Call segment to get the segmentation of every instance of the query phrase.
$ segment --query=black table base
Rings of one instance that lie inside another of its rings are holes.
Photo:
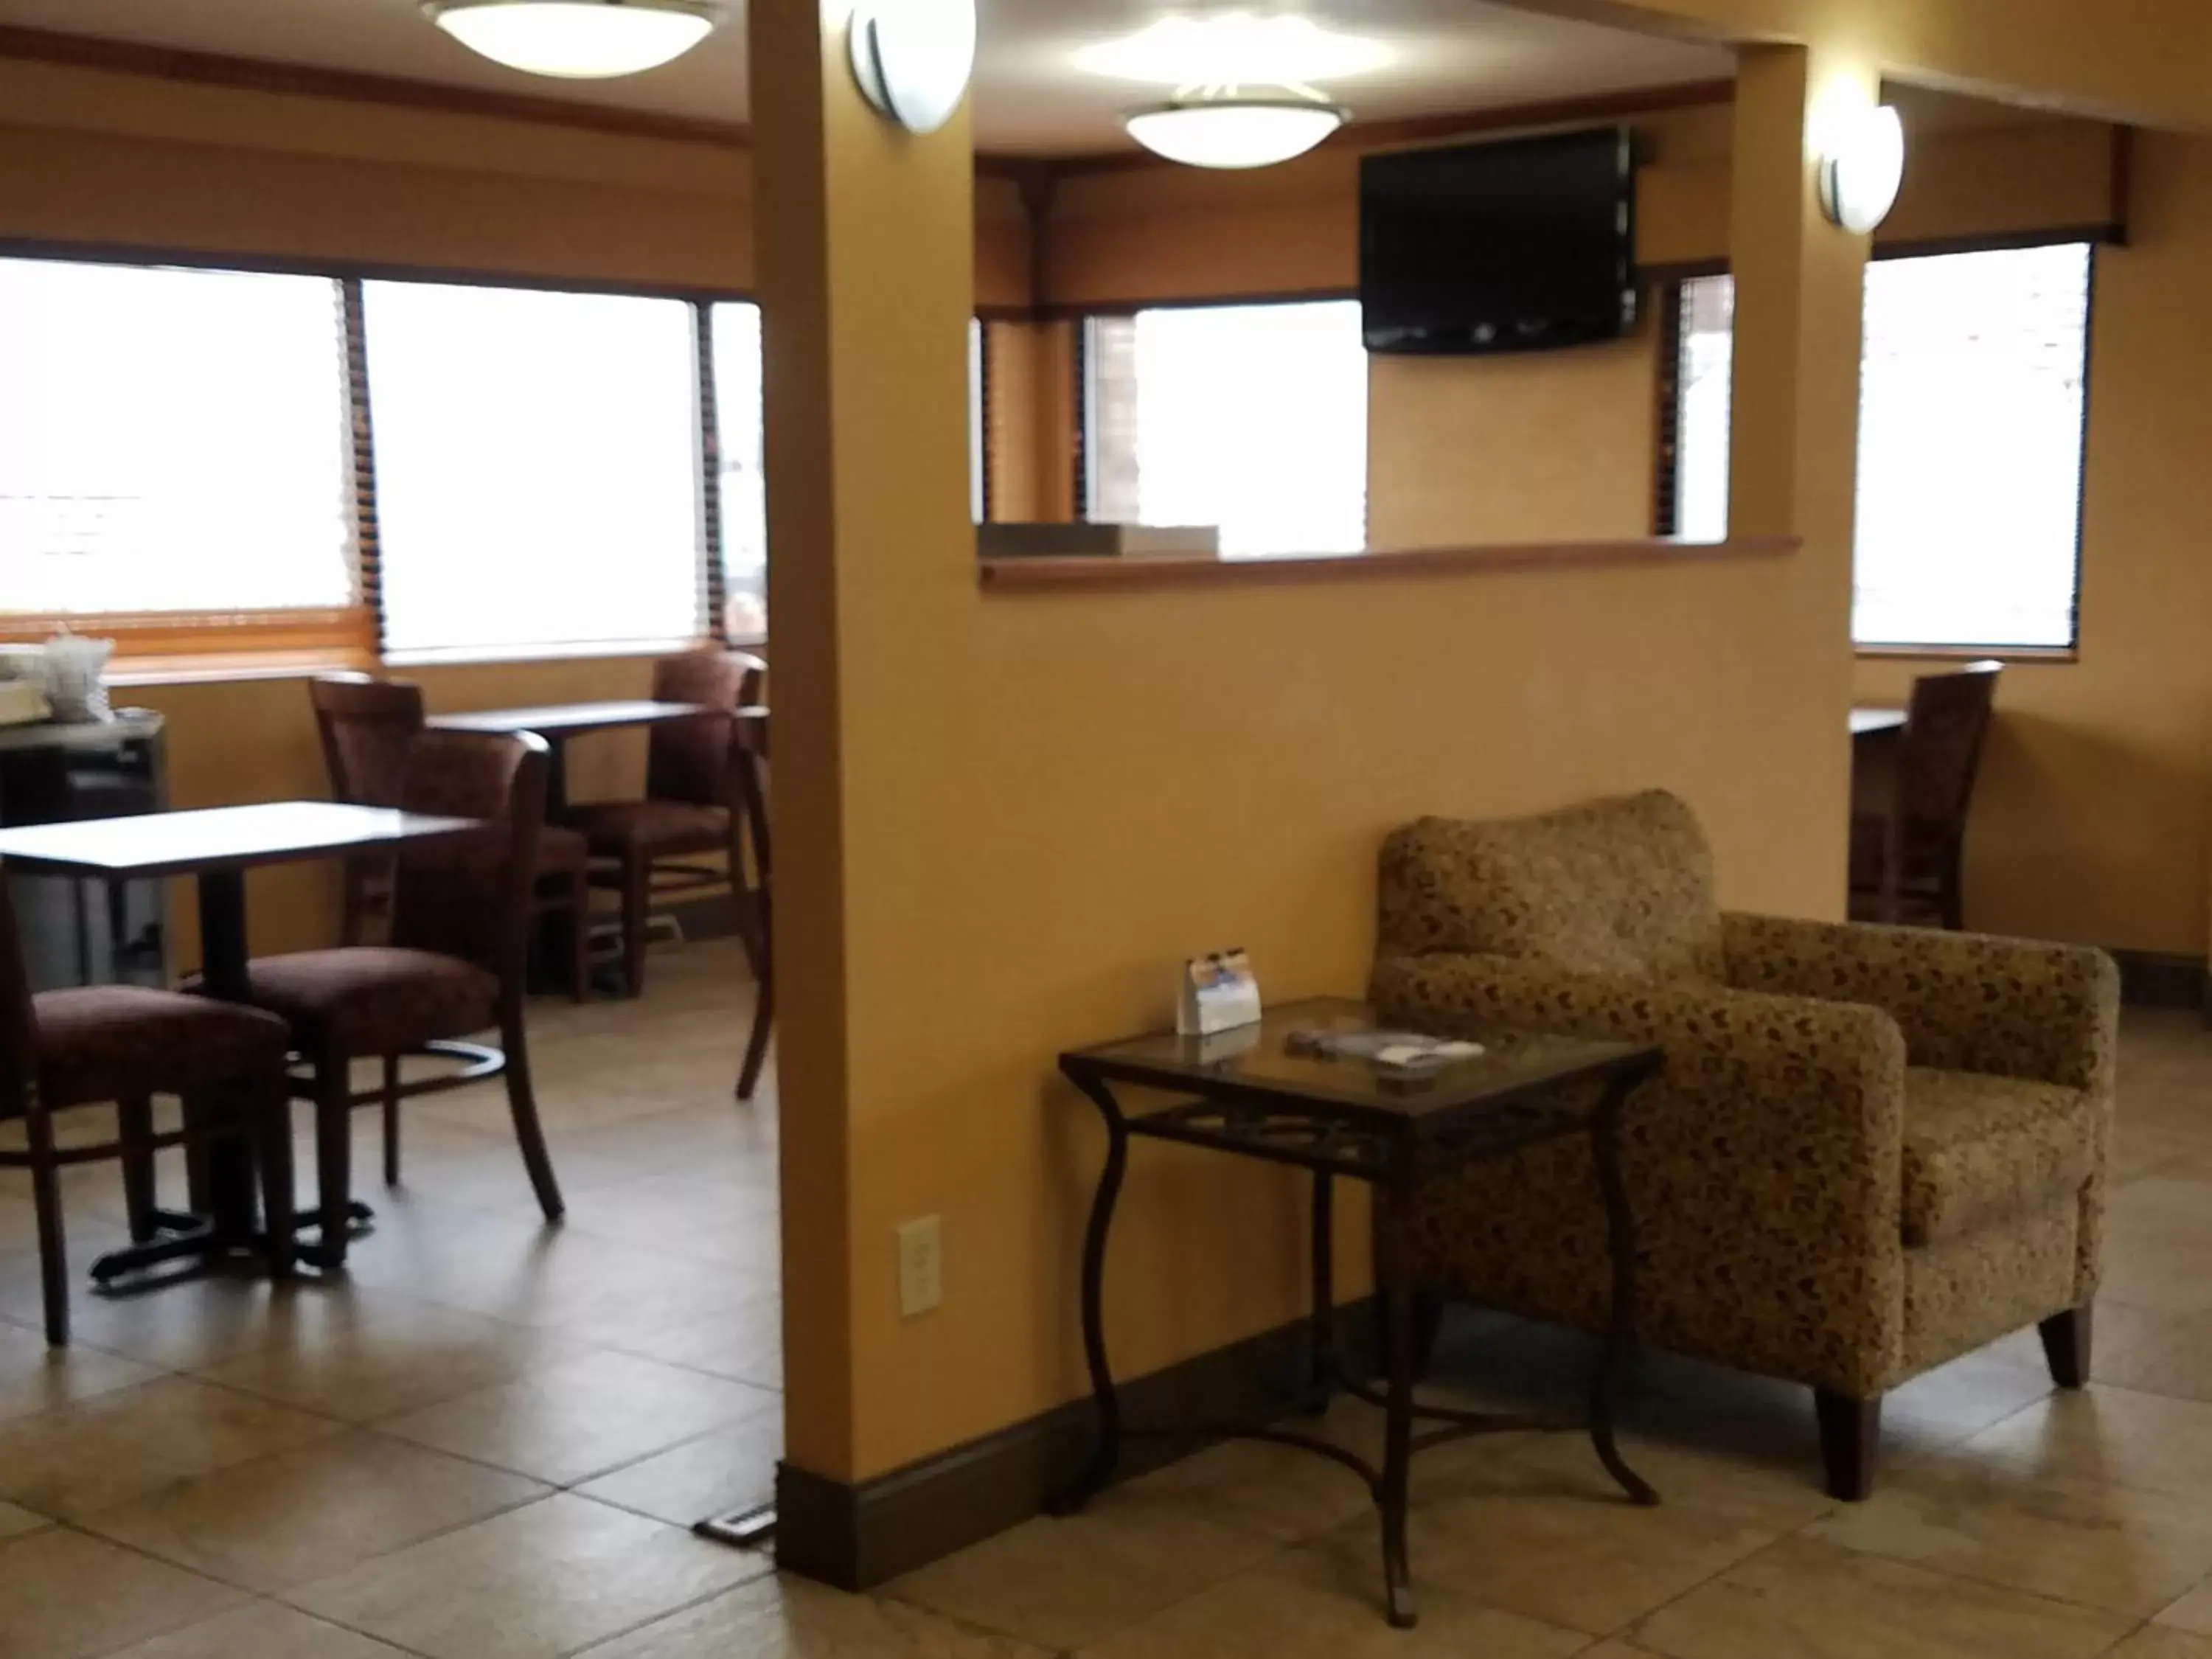
[[[1242,1110],[1201,1099],[1130,1117],[1103,1077],[1064,1061],[1068,1076],[1101,1112],[1108,1133],[1108,1152],[1086,1230],[1080,1285],[1084,1341],[1097,1430],[1088,1465],[1048,1506],[1057,1516],[1078,1512],[1111,1483],[1127,1435],[1253,1439],[1294,1448],[1333,1460],[1364,1480],[1378,1510],[1389,1623],[1404,1629],[1419,1620],[1407,1535],[1410,1461],[1418,1453],[1485,1433],[1570,1431],[1586,1426],[1599,1461],[1632,1502],[1656,1505],[1659,1496],[1622,1458],[1615,1436],[1616,1402],[1635,1336],[1634,1231],[1619,1161],[1619,1117],[1629,1096],[1656,1062],[1614,1072],[1596,1109],[1576,1118],[1589,1134],[1605,1206],[1613,1273],[1611,1316],[1590,1394],[1587,1425],[1535,1416],[1465,1411],[1422,1404],[1413,1397],[1420,1338],[1412,1218],[1417,1180],[1449,1172],[1449,1153],[1426,1170],[1408,1139],[1361,1139],[1320,1115],[1303,1123],[1295,1107],[1279,1103]],[[1217,1424],[1133,1431],[1125,1427],[1103,1333],[1103,1289],[1107,1247],[1133,1137],[1166,1139],[1312,1170],[1310,1325],[1314,1365],[1303,1404],[1316,1411],[1342,1393],[1381,1408],[1386,1418],[1382,1467],[1331,1441],[1277,1425]],[[1383,1323],[1383,1386],[1358,1379],[1339,1353],[1334,1322],[1333,1241],[1334,1182],[1340,1176],[1364,1181],[1376,1188],[1376,1278]],[[1460,1156],[1489,1156],[1559,1136],[1557,1120],[1486,1139]]]

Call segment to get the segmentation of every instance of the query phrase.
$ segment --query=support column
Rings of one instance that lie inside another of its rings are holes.
[[[968,330],[975,287],[972,155],[966,112],[927,138],[896,131],[866,104],[853,82],[845,35],[849,0],[756,0],[749,9],[758,284],[763,314],[769,595],[775,656],[776,913],[787,1425],[778,1552],[787,1565],[821,1577],[851,1579],[848,1510],[860,1474],[864,1399],[855,1355],[855,1308],[892,1294],[892,1237],[854,1237],[856,1107],[872,1070],[863,1048],[866,921],[870,849],[895,830],[879,794],[892,705],[915,696],[928,641],[913,638],[915,605],[953,581],[974,586],[975,539],[969,511]]]
[[[1730,507],[1731,533],[1797,535],[1811,573],[1795,590],[1819,611],[1813,631],[1830,645],[1817,665],[1826,686],[1825,726],[1816,739],[1831,751],[1819,822],[1832,825],[1832,840],[1805,854],[1834,872],[1838,914],[1844,906],[1848,850],[1852,563],[1864,276],[1870,241],[1831,224],[1819,204],[1816,167],[1824,131],[1841,113],[1879,101],[1880,79],[1870,58],[1836,47],[1754,46],[1742,51],[1734,118],[1731,263],[1735,285]]]

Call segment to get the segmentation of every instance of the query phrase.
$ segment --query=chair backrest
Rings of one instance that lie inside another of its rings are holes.
[[[2002,663],[1993,660],[1973,663],[1957,672],[1922,677],[1914,683],[1907,721],[1899,749],[1897,800],[1909,831],[1962,836],[1991,715]]]
[[[385,680],[355,672],[318,677],[309,684],[333,799],[343,802],[391,807],[398,804],[410,744],[425,728],[425,705],[421,688],[410,683]]]
[[[0,1121],[22,1116],[36,1073],[36,1029],[30,983],[4,864],[0,864]]]
[[[754,875],[764,906],[772,890],[772,848],[769,803],[770,730],[767,707],[750,704],[740,711],[733,737],[732,763],[734,770],[736,807],[745,836],[750,842]]]
[[[395,866],[391,941],[393,945],[461,957],[493,972],[518,996],[522,989],[539,837],[545,806],[550,750],[544,739],[532,733],[507,735],[429,731],[414,740],[405,764],[398,805],[409,811],[483,820],[481,833],[400,849]]]
[[[721,806],[730,805],[729,729],[726,720],[702,719],[675,721],[654,726],[650,736],[646,794],[648,799]],[[729,712],[757,700],[767,665],[757,657],[710,647],[661,659],[654,665],[653,695],[655,701],[694,704]]]
[[[1670,793],[1656,791],[1601,800],[1534,817],[1477,822],[1426,817],[1389,836],[1381,857],[1379,948],[1383,956],[1470,952],[1543,960],[1577,971],[1620,974],[1660,980],[1722,981],[1726,969],[1709,846],[1689,806]]]

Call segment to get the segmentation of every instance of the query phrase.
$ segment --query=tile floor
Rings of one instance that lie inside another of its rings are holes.
[[[1808,1405],[1797,1391],[1661,1358],[1641,1363],[1631,1411],[1632,1454],[1669,1501],[1651,1513],[1619,1504],[1579,1440],[1516,1437],[1437,1452],[1419,1465],[1413,1534],[1424,1623],[1402,1635],[1379,1619],[1373,1527],[1358,1485],[1332,1466],[1254,1443],[1219,1447],[1119,1490],[1077,1521],[1038,1520],[862,1598],[778,1577],[765,1559],[694,1540],[688,1522],[767,1495],[780,1440],[774,1111],[729,1101],[744,979],[732,947],[707,945],[660,960],[646,1003],[536,1010],[536,1069],[571,1215],[560,1231],[540,1228],[494,1091],[417,1102],[407,1122],[404,1188],[372,1194],[381,1213],[347,1281],[276,1292],[246,1279],[198,1281],[117,1302],[79,1294],[77,1346],[50,1358],[40,1337],[29,1202],[19,1176],[0,1174],[0,1659],[1020,1659],[1073,1651],[1102,1659],[1289,1659],[1477,1655],[1520,1659],[2212,1659],[2212,1037],[2183,1016],[2130,1016],[2108,1281],[2093,1389],[2054,1395],[2031,1333],[1925,1378],[1892,1400],[1886,1479],[1872,1503],[1839,1507],[1816,1489]],[[1469,1316],[1447,1328],[1437,1386],[1462,1396],[1567,1401],[1580,1389],[1588,1345],[1570,1334]],[[72,1255],[88,1258],[119,1237],[119,1191],[98,1168],[70,1177]],[[1345,1407],[1332,1431],[1371,1443],[1374,1413]],[[375,1123],[363,1118],[359,1168],[374,1170]]]

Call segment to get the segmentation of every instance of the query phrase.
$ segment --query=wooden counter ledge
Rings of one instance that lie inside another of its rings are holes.
[[[1314,580],[1356,580],[1371,578],[1486,570],[1577,569],[1776,556],[1795,553],[1802,544],[1796,537],[1766,536],[1698,543],[1656,538],[1547,543],[1515,543],[1373,550],[1351,555],[1305,555],[1225,560],[1209,556],[1042,557],[988,558],[979,561],[979,582],[986,591],[1011,592],[1098,588],[1120,589],[1253,585]]]

